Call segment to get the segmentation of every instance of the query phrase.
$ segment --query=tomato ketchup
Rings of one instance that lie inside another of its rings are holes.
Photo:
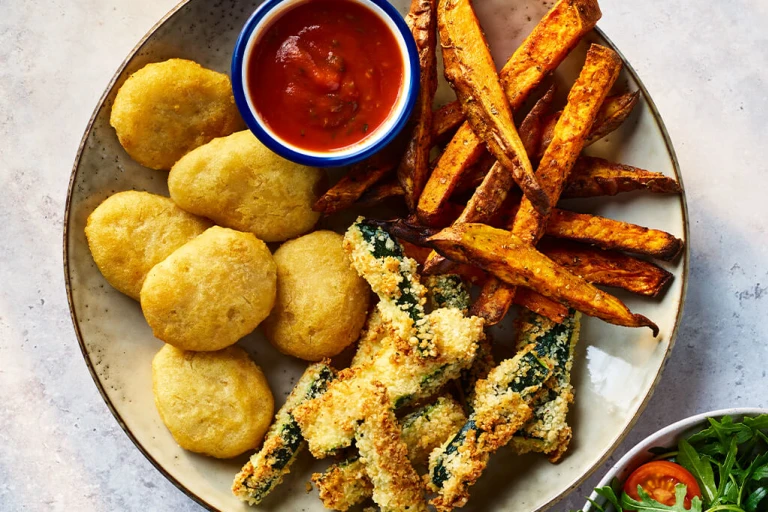
[[[386,120],[396,103],[402,87],[405,66],[392,30],[378,16],[362,5],[351,0],[310,0],[286,12],[268,27],[252,51],[247,67],[250,98],[262,119],[278,137],[302,149],[318,151],[335,151],[354,144],[368,137]]]

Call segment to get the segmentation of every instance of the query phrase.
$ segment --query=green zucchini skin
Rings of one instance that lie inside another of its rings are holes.
[[[267,434],[262,449],[253,456],[236,477],[232,488],[233,492],[238,498],[251,504],[259,504],[283,479],[284,475],[290,471],[290,467],[305,444],[299,426],[293,417],[292,412],[297,405],[317,397],[325,392],[330,382],[335,379],[335,371],[326,363],[316,363],[308,367],[275,417],[275,421]]]
[[[427,286],[429,303],[432,309],[445,308],[455,308],[461,310],[466,314],[470,306],[471,300],[469,292],[466,286],[460,276],[453,274],[443,274],[445,275],[427,276],[425,279],[425,285]]]
[[[405,256],[402,246],[388,233],[382,229],[366,223],[364,218],[359,218],[349,229],[345,238],[345,245],[351,253],[352,265],[363,278],[367,280],[381,301],[380,308],[387,319],[391,323],[399,330],[403,338],[409,340],[413,338],[416,351],[426,357],[436,356],[436,351],[432,339],[433,335],[426,319],[425,302],[426,289],[420,282],[415,261]],[[397,281],[397,291],[381,283],[389,281],[388,277]],[[387,262],[392,259],[398,261],[398,267],[395,272]],[[360,234],[359,240],[355,232]],[[391,303],[392,307],[385,307]]]
[[[408,448],[410,462],[415,465],[426,463],[429,452],[457,430],[466,419],[459,404],[448,396],[441,396],[436,401],[421,407],[402,418],[400,422],[403,440]],[[324,473],[314,474],[312,479],[318,489],[324,505],[328,509],[344,511],[372,496],[373,487],[368,480],[363,466],[359,459],[359,455],[355,454],[341,462],[330,466]]]
[[[468,498],[468,489],[479,476],[478,468],[483,469],[487,464],[490,454],[512,440],[513,435],[531,419],[536,402],[549,393],[548,385],[554,380],[554,369],[569,359],[571,341],[579,324],[573,313],[563,324],[542,324],[535,334],[525,331],[518,331],[518,346],[523,348],[514,358],[504,361],[491,371],[486,379],[478,382],[474,404],[474,411],[458,434],[430,456],[430,488],[440,494],[432,503],[440,510],[463,505]]]
[[[559,343],[549,354],[555,364],[552,377],[547,384],[547,390],[533,403],[533,418],[512,438],[512,448],[520,454],[532,451],[547,454],[551,462],[557,462],[567,450],[571,437],[571,430],[566,421],[569,406],[573,399],[573,389],[571,383],[571,373],[575,348],[579,340],[580,313],[572,311],[572,315],[565,321],[573,323],[568,343]],[[522,329],[534,336],[547,331],[552,321],[530,312],[520,319]]]

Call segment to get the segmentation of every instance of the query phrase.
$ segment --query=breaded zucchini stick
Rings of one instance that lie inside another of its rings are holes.
[[[553,463],[559,461],[567,449],[573,432],[566,422],[567,411],[574,398],[571,382],[571,372],[575,347],[579,339],[580,323],[580,313],[572,311],[568,321],[574,324],[568,342],[554,346],[551,352],[551,357],[555,364],[552,376],[546,383],[546,391],[533,403],[533,417],[513,437],[511,443],[514,450],[521,454],[533,451],[549,455],[549,460]],[[527,312],[518,321],[518,349],[522,349],[525,343],[534,342],[552,333],[555,325],[551,320],[531,312]]]
[[[460,310],[466,315],[470,304],[470,298],[468,290],[459,276],[455,275],[443,275],[439,276],[427,276],[426,281],[428,302],[433,310],[439,308],[452,307]],[[378,352],[382,347],[382,341],[389,331],[377,306],[369,316],[358,343],[358,347],[350,366],[356,367],[373,360]]]
[[[370,393],[363,398],[364,419],[357,430],[355,440],[360,455],[360,459],[373,486],[372,496],[374,501],[380,508],[382,512],[427,512],[427,507],[420,478],[408,459],[408,450],[401,436],[401,429],[395,417],[385,385],[373,381]]]
[[[387,326],[383,319],[377,305],[372,311],[367,319],[363,330],[358,342],[357,350],[351,362],[351,367],[357,367],[373,360],[377,353],[382,347],[382,340],[387,336],[388,332]]]
[[[430,453],[449,438],[455,435],[467,419],[460,405],[451,396],[441,396],[434,402],[420,408],[406,416],[400,421],[402,438],[408,450],[408,458],[414,466],[426,464]],[[327,509],[344,511],[370,497],[373,489],[359,456],[331,466],[323,473],[313,474],[312,479],[319,491],[320,497]]]
[[[474,133],[485,142],[488,149],[511,176],[537,210],[545,214],[553,206],[536,178],[528,156],[515,126],[511,110],[500,81],[484,35],[471,4],[470,0],[439,0],[437,16],[446,79],[450,82],[462,104],[463,110]]]
[[[432,309],[447,308],[455,308],[467,314],[471,301],[468,289],[464,284],[461,277],[455,274],[444,274],[436,276],[428,276],[424,279],[427,287],[429,303]]]
[[[426,288],[420,283],[415,261],[404,256],[402,246],[385,231],[365,223],[363,218],[359,217],[355,223],[349,228],[344,238],[344,249],[349,256],[353,267],[369,284],[380,300],[378,306],[383,320],[395,330],[395,336],[409,344],[425,357],[433,357],[437,356],[430,327],[425,317]]]
[[[252,505],[257,505],[278,485],[282,482],[284,476],[290,472],[290,467],[305,444],[298,425],[291,414],[297,405],[321,395],[335,377],[333,369],[324,362],[310,365],[299,380],[284,404],[276,414],[275,420],[267,434],[261,450],[252,456],[235,478],[232,488],[234,495]]]
[[[469,367],[473,362],[479,341],[484,338],[483,321],[476,317],[465,317],[461,311],[455,308],[439,308],[426,317],[435,335],[434,339],[439,356],[425,359],[410,348],[402,350],[403,346],[387,335],[381,342],[382,346],[373,359],[361,365],[340,372],[339,377],[322,396],[301,405],[294,410],[294,415],[313,455],[321,458],[351,444],[360,421],[364,418],[363,397],[370,392],[371,382],[378,381],[385,386],[390,400],[396,409],[434,395],[446,382],[458,378],[462,370]]]
[[[490,454],[508,443],[516,432],[533,417],[532,407],[547,390],[545,385],[550,379],[563,351],[567,353],[578,326],[571,315],[563,324],[547,323],[548,329],[531,336],[531,332],[521,331],[518,335],[518,345],[524,346],[515,357],[504,361],[491,371],[486,379],[478,381],[474,405],[474,412],[456,436],[430,455],[429,487],[439,495],[431,502],[440,512],[465,505],[469,497],[469,489],[478,479],[487,465]]]

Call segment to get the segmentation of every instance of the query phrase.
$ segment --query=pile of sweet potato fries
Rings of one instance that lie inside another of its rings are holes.
[[[498,72],[470,0],[414,0],[406,19],[420,52],[420,86],[417,104],[407,129],[385,149],[355,166],[316,202],[315,209],[329,215],[352,207],[376,205],[390,198],[403,198],[410,213],[406,218],[378,223],[405,242],[407,253],[419,261],[425,274],[458,274],[483,288],[471,311],[491,325],[500,322],[513,303],[560,322],[572,308],[614,324],[635,327],[646,326],[659,333],[655,324],[641,315],[634,314],[618,299],[593,285],[616,287],[647,296],[657,296],[673,276],[666,270],[637,256],[673,261],[681,253],[683,242],[666,232],[592,215],[558,209],[560,198],[604,196],[639,190],[655,193],[679,193],[677,181],[665,175],[581,154],[585,148],[618,128],[640,100],[638,92],[611,93],[623,63],[612,49],[593,44],[561,110],[554,109],[554,86],[543,92],[518,125],[514,120],[546,80],[602,15],[596,0],[559,0]],[[437,84],[436,53],[439,40],[446,76],[458,99],[433,111],[432,104]]]

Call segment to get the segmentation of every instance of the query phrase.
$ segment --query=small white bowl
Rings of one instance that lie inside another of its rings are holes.
[[[403,18],[394,6],[386,0],[350,0],[363,6],[383,21],[393,34],[403,61],[403,80],[397,100],[386,120],[369,136],[357,143],[339,150],[327,151],[314,151],[301,148],[282,139],[264,122],[251,99],[247,68],[253,49],[264,33],[279,17],[296,7],[313,0],[266,0],[258,7],[245,24],[237,40],[232,57],[231,72],[232,83],[236,104],[247,125],[257,138],[272,151],[289,160],[305,165],[319,167],[332,167],[348,165],[362,160],[382,149],[404,128],[413,109],[418,95],[420,74],[419,69],[418,51],[412,35]]]
[[[679,421],[660,430],[644,439],[617,462],[599,483],[596,487],[610,486],[615,479],[623,483],[633,471],[643,464],[653,459],[656,455],[648,450],[657,447],[668,447],[675,446],[680,439],[687,437],[709,426],[707,419],[712,418],[720,419],[724,416],[729,416],[738,421],[744,417],[755,416],[762,414],[768,414],[768,409],[752,408],[731,408],[699,414]],[[593,505],[588,501],[583,508],[584,512],[594,511]],[[594,491],[589,498],[600,503],[601,497]]]

